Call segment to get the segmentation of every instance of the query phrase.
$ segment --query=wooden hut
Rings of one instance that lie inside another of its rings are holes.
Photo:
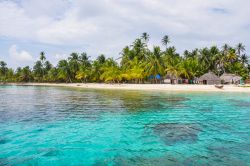
[[[250,84],[250,78],[246,80],[245,79],[245,84]]]
[[[212,85],[216,84],[220,84],[221,82],[221,81],[220,77],[219,77],[212,72],[208,72],[210,73],[207,73],[201,76],[198,80],[200,84]]]
[[[165,76],[164,83],[171,84],[178,84],[178,77],[176,75],[172,74],[168,74]]]
[[[242,77],[238,76],[234,74],[225,73],[219,78],[222,80],[223,84],[240,84],[241,83]]]

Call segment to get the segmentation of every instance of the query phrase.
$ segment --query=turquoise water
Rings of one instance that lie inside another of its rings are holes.
[[[106,90],[86,90],[50,87],[0,86],[0,165],[108,165],[214,165],[250,165],[250,94],[244,93],[194,93],[154,92]]]

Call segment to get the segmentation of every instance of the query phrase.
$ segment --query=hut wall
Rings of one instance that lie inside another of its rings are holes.
[[[245,84],[250,84],[250,79],[246,79],[248,80],[245,80]]]
[[[221,84],[221,81],[219,80],[207,80],[207,83],[208,85]]]
[[[171,79],[166,79],[165,78],[164,83],[169,84],[171,84]]]

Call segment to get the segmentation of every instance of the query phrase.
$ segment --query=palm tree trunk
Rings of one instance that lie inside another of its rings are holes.
[[[72,81],[70,77],[68,78],[70,83],[72,83]]]

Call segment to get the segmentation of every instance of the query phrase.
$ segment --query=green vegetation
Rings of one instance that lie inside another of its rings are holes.
[[[182,55],[178,54],[174,46],[170,46],[170,40],[168,36],[163,36],[162,43],[164,47],[163,51],[159,46],[154,46],[151,51],[148,47],[149,36],[147,33],[143,33],[141,37],[135,40],[130,46],[126,46],[121,52],[120,63],[112,58],[107,58],[103,55],[101,55],[95,60],[91,61],[89,56],[85,53],[71,53],[68,59],[60,60],[56,66],[54,66],[48,61],[46,61],[45,52],[40,52],[40,58],[34,65],[32,69],[28,66],[21,68],[20,67],[15,70],[8,68],[6,63],[2,61],[0,63],[0,82],[64,82],[68,83],[75,82],[107,82],[118,83],[122,82],[133,83],[143,83],[147,81],[154,83],[160,82],[159,77],[163,77],[167,75],[178,77],[185,79],[193,79],[200,76],[205,73],[211,71],[218,75],[220,75],[226,72],[236,74],[241,76],[245,79],[249,78],[250,66],[248,58],[244,53],[245,49],[244,45],[240,43],[235,47],[231,47],[226,44],[220,49],[216,46],[213,46],[209,48],[195,49],[191,51],[186,50]]]

